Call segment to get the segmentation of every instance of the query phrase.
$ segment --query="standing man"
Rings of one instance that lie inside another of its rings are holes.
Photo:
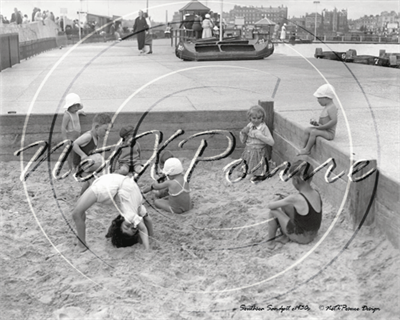
[[[139,53],[140,54],[144,53],[145,39],[145,33],[149,28],[149,27],[143,15],[143,11],[141,10],[140,9],[139,14],[139,15],[135,20],[133,28],[133,33],[136,34],[137,38]]]
[[[22,24],[22,16],[20,12],[19,12],[17,8],[14,8],[14,13],[12,13],[11,19],[10,23]]]

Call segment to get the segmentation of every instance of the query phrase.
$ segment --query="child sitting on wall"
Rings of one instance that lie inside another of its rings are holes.
[[[336,128],[338,116],[338,110],[336,106],[333,101],[335,93],[334,87],[329,84],[324,84],[318,88],[314,95],[317,99],[320,105],[325,108],[322,111],[318,122],[312,119],[310,121],[311,127],[306,128],[306,146],[296,155],[306,155],[310,154],[311,149],[315,143],[318,136],[322,137],[328,140],[333,140],[335,135]]]

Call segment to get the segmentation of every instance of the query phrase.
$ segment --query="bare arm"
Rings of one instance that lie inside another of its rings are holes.
[[[61,131],[63,139],[64,140],[68,139],[67,138],[67,126],[70,120],[70,117],[65,113],[64,113],[61,127]]]
[[[258,130],[255,133],[255,137],[260,140],[271,146],[275,145],[274,144],[274,140],[270,132],[268,127],[266,126],[265,126],[262,131]]]
[[[296,202],[296,195],[288,195],[290,196],[283,198],[285,199],[281,199],[273,201],[267,205],[267,207],[268,209],[273,210],[289,205],[294,205]]]
[[[82,150],[80,147],[80,146],[84,146],[88,144],[90,142],[91,138],[91,137],[90,133],[85,133],[79,137],[74,141],[73,145],[73,149],[81,158],[82,159],[86,158],[87,156]]]

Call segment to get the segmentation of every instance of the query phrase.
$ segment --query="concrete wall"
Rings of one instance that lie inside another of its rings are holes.
[[[343,201],[349,180],[347,176],[350,166],[350,156],[348,152],[339,149],[334,141],[328,141],[324,139],[317,138],[315,150],[319,152],[312,152],[310,157],[304,158],[312,164],[315,168],[331,158],[335,160],[337,166],[332,172],[337,174],[343,171],[346,174],[337,181],[333,183],[327,183],[324,178],[327,168],[327,166],[314,176],[313,181],[318,188],[329,199],[331,204],[338,210]],[[399,184],[391,178],[380,173],[378,183],[375,199],[366,220],[366,224],[373,223],[383,232],[396,248],[400,248],[399,236],[400,224],[399,206],[400,193]],[[272,159],[278,164],[287,161],[292,162],[300,158],[295,156],[297,151],[295,148],[303,145],[304,129],[296,123],[289,120],[278,113],[275,113],[274,132],[275,145],[273,149]],[[349,185],[349,195],[344,207],[348,210],[353,221],[354,228],[357,228],[360,222],[359,218],[355,217],[355,211],[360,209],[364,214],[372,195],[372,190],[375,180],[375,176],[371,176],[360,182],[351,182]],[[362,197],[358,196],[363,193],[364,188],[369,190],[369,195]]]
[[[152,130],[160,130],[163,134],[163,141],[165,141],[179,129],[184,130],[184,134],[173,141],[168,148],[173,152],[178,152],[181,157],[192,158],[200,144],[201,139],[206,139],[208,146],[204,153],[206,157],[219,154],[228,147],[228,140],[224,135],[216,134],[195,138],[186,143],[182,148],[178,148],[178,143],[194,134],[210,130],[227,130],[234,134],[236,141],[236,146],[233,156],[239,158],[243,149],[237,133],[246,125],[246,110],[241,111],[222,111],[152,112],[142,119],[138,134]],[[38,141],[51,141],[52,147],[62,141],[61,128],[62,114],[55,115],[50,114],[46,115],[32,115],[26,120],[26,115],[6,115],[0,117],[0,161],[16,161],[20,159],[12,154],[21,147],[21,141],[24,125],[26,129],[23,144],[25,146]],[[136,126],[144,113],[120,113],[117,118],[107,141],[107,145],[115,144],[119,138],[118,132],[122,126],[130,124]],[[152,154],[155,138],[153,134],[139,140],[143,153],[143,158],[147,159]],[[94,114],[88,114],[80,117],[82,132],[90,130]],[[29,159],[37,149],[33,148],[25,152],[24,161]],[[56,161],[61,151],[57,151],[52,157]]]
[[[41,22],[34,22],[26,24],[22,24],[18,25],[14,24],[0,24],[0,34],[14,33],[18,33],[20,42],[32,41],[34,40],[48,38],[55,38],[58,33],[58,26],[51,20],[44,20],[45,25]]]

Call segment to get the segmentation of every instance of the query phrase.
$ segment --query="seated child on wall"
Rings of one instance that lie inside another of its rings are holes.
[[[312,178],[305,179],[305,177],[313,171],[313,167],[308,162],[299,160],[292,165],[289,170],[289,174],[292,174],[296,169],[301,168],[292,176],[292,185],[300,192],[283,198],[281,196],[268,205],[270,211],[269,215],[272,220],[268,225],[268,237],[269,241],[268,248],[273,249],[275,245],[274,239],[276,235],[276,232],[279,226],[284,236],[279,241],[285,243],[290,240],[302,244],[306,244],[312,241],[316,236],[320,227],[322,218],[322,201],[319,193],[310,186]]]
[[[100,139],[104,139],[106,134],[112,127],[111,118],[108,114],[104,113],[99,113],[94,116],[92,124],[92,129],[86,132],[74,141],[73,146],[73,150],[75,153],[73,161],[74,166],[78,166],[80,162],[89,156],[97,147]],[[82,187],[80,195],[82,195],[89,186],[91,184],[87,181],[85,181]]]
[[[248,164],[248,172],[254,175],[260,175],[264,174],[263,165],[261,165],[258,169],[254,170],[260,163],[269,166],[266,157],[267,145],[274,146],[274,140],[267,125],[265,124],[266,116],[265,110],[260,105],[254,105],[247,111],[247,116],[250,121],[240,132],[240,138],[241,142],[246,144],[244,151],[241,158]]]
[[[122,128],[119,133],[120,137],[124,140],[121,146],[121,153],[118,159],[119,168],[117,172],[123,175],[128,175],[129,172],[134,172],[138,173],[142,168],[140,163],[140,159],[141,151],[139,143],[136,140],[132,149],[130,145],[135,129],[134,126],[129,125]]]
[[[338,110],[336,106],[333,101],[335,93],[334,87],[328,84],[324,84],[318,88],[314,95],[317,99],[319,104],[324,108],[322,111],[318,122],[312,119],[310,121],[311,127],[306,128],[306,146],[296,155],[306,155],[310,154],[311,149],[315,143],[318,136],[322,137],[328,140],[333,140],[335,135],[336,128],[338,116]]]
[[[159,183],[153,183],[150,188],[150,190],[167,190],[168,194],[168,199],[156,199],[154,203],[156,207],[174,213],[182,213],[187,211],[191,209],[191,201],[190,194],[189,183],[184,180],[183,172],[183,168],[182,164],[180,160],[176,158],[170,158],[165,161],[163,172],[166,175],[167,179],[165,182]]]

